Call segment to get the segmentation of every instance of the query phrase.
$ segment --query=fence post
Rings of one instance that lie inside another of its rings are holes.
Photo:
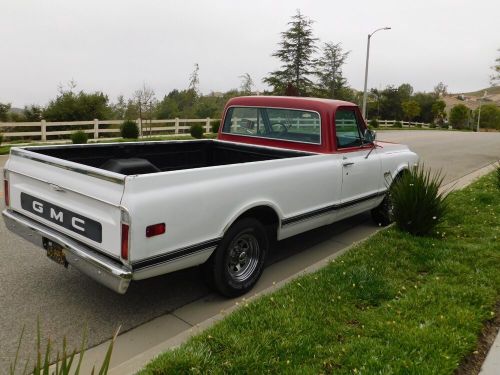
[[[44,142],[47,140],[46,135],[46,121],[47,120],[43,119],[41,121],[41,141]]]
[[[206,133],[210,133],[211,132],[210,125],[210,119],[208,116],[206,119]]]
[[[94,119],[94,139],[98,139],[99,137],[99,121],[98,119]]]
[[[138,118],[136,123],[138,127],[140,137],[142,138],[142,118]]]
[[[179,134],[179,118],[175,118],[175,126],[174,124],[175,130],[175,134]]]

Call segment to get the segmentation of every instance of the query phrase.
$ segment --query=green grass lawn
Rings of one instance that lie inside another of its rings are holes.
[[[177,349],[164,353],[142,370],[141,374],[270,373],[317,374],[321,373],[406,374],[452,374],[466,355],[474,350],[484,322],[493,317],[496,302],[500,300],[500,194],[495,184],[495,176],[490,174],[464,190],[452,193],[449,198],[450,212],[436,236],[415,238],[392,227],[380,232],[319,271],[299,278],[274,293],[246,304],[223,320]]]

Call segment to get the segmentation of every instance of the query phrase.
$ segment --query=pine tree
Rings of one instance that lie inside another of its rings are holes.
[[[347,80],[343,75],[342,68],[350,52],[345,52],[342,50],[341,43],[334,44],[333,42],[326,42],[322,50],[322,54],[316,61],[316,72],[319,82],[318,89],[322,95],[330,98],[343,99],[342,95],[342,91],[347,88]]]
[[[314,73],[314,66],[313,55],[317,49],[316,44],[317,38],[314,37],[312,29],[313,21],[302,14],[298,9],[297,13],[288,24],[290,26],[288,30],[281,33],[282,37],[280,44],[280,49],[272,55],[278,58],[282,63],[281,69],[270,73],[263,81],[273,87],[273,93],[278,94],[284,94],[291,91],[290,87],[291,85],[300,96],[306,96],[310,94],[314,85],[309,77]]]

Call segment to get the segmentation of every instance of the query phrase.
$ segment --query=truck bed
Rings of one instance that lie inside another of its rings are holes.
[[[127,175],[131,175],[180,170],[267,160],[306,156],[312,154],[298,151],[232,143],[215,140],[195,140],[191,141],[170,141],[80,145],[33,147],[27,148],[29,151],[89,166]]]

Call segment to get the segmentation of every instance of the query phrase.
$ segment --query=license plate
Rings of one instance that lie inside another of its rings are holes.
[[[65,255],[63,251],[63,247],[59,244],[45,238],[43,240],[43,245],[46,250],[46,254],[48,258],[66,267],[68,266],[68,264],[66,260]]]
[[[102,243],[102,227],[100,223],[84,216],[77,214],[67,209],[58,206],[51,203],[22,192],[21,195],[21,207],[27,211],[64,228],[72,231],[99,243]]]

